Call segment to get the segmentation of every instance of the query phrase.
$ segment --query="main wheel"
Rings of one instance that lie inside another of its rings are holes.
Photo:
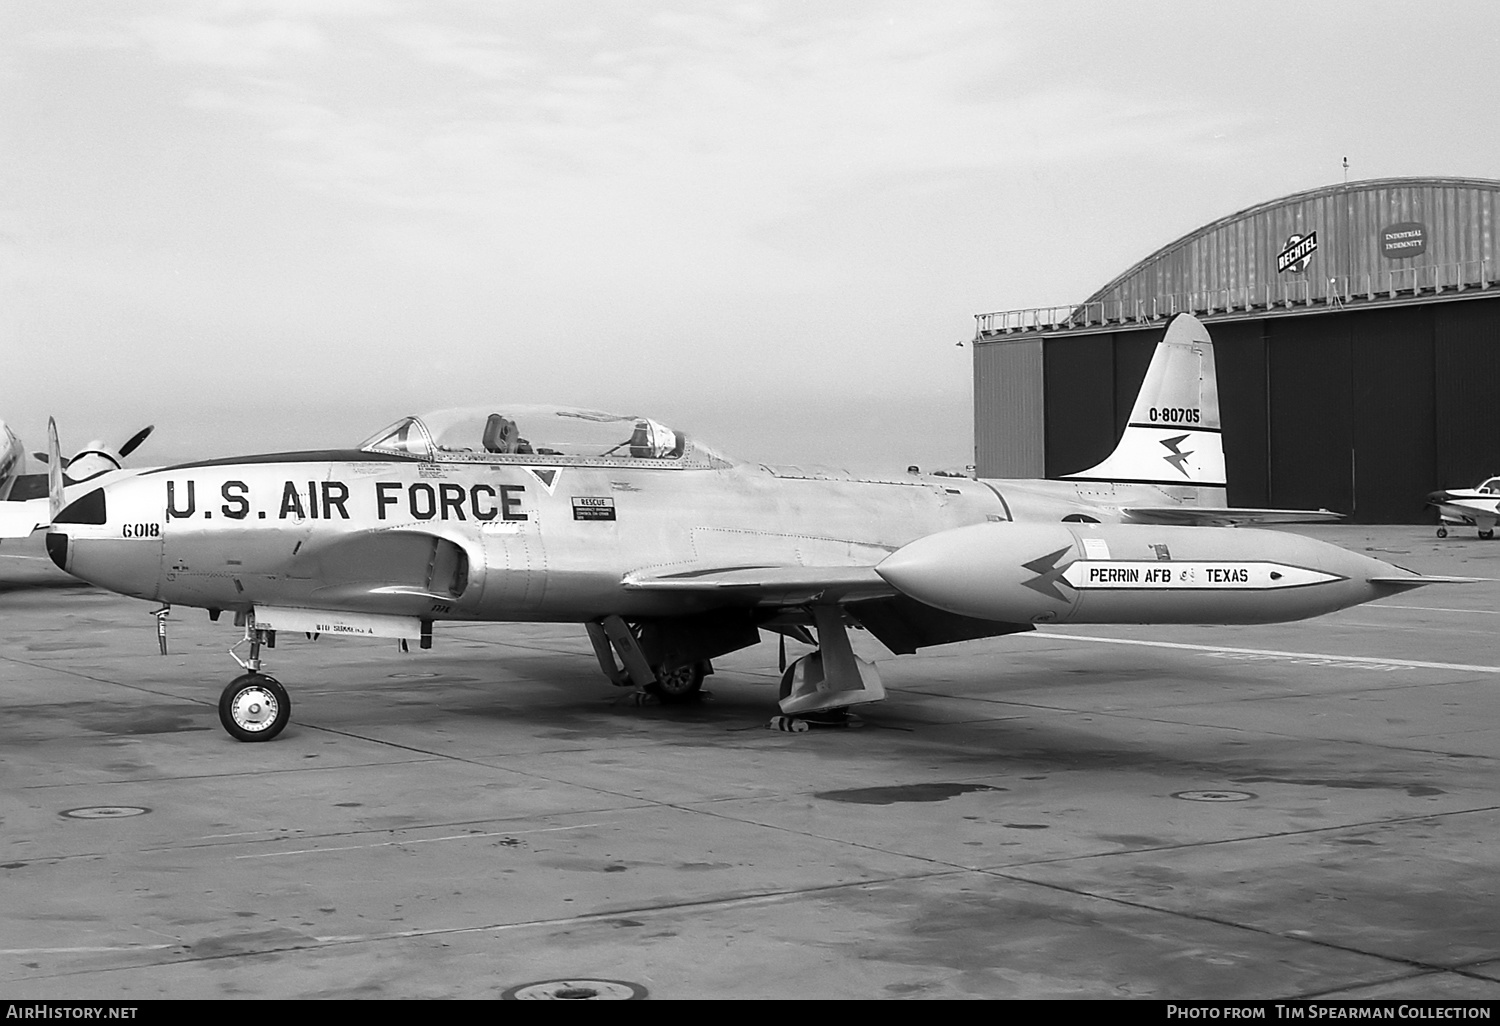
[[[665,704],[676,704],[691,701],[700,693],[704,678],[709,671],[709,663],[704,659],[668,670],[660,667],[652,667],[657,679],[653,684],[647,686],[645,690],[656,696]]]
[[[1437,537],[1442,538],[1446,538],[1448,534],[1446,527],[1439,527],[1436,532]]]
[[[1479,530],[1478,535],[1479,538],[1485,540],[1491,540],[1494,536],[1494,528],[1486,529]]]
[[[222,725],[230,735],[243,742],[259,742],[273,740],[289,722],[291,707],[290,699],[284,687],[272,677],[257,673],[248,673],[235,679],[223,690],[219,703],[219,713]]]

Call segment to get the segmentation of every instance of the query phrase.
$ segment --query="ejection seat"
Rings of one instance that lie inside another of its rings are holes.
[[[519,452],[519,429],[516,423],[499,414],[492,414],[488,417],[482,436],[482,444],[485,451],[498,454],[507,454]]]

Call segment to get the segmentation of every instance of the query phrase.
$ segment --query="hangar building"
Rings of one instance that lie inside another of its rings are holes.
[[[1289,195],[1219,219],[1161,248],[1076,305],[978,314],[974,345],[975,465],[980,477],[1056,477],[1095,465],[1114,448],[1166,321],[1176,312],[1189,311],[1206,323],[1214,341],[1231,505],[1334,509],[1364,523],[1432,522],[1425,496],[1437,488],[1470,487],[1500,467],[1500,180],[1398,177],[1354,182]]]

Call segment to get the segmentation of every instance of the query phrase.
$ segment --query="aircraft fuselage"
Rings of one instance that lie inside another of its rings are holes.
[[[621,583],[626,574],[687,572],[704,567],[871,565],[916,538],[949,528],[1012,518],[995,487],[969,479],[914,475],[877,480],[837,472],[745,464],[715,469],[635,467],[626,460],[595,466],[443,463],[378,457],[347,460],[215,463],[157,470],[111,485],[100,523],[67,523],[72,543],[68,569],[96,583],[153,601],[243,611],[262,603],[391,612],[433,619],[585,621],[607,613],[638,616],[691,614],[700,598],[629,591]]]

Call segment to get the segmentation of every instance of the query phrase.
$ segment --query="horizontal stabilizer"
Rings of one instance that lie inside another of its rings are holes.
[[[1122,509],[1128,523],[1188,526],[1262,526],[1284,524],[1337,522],[1345,519],[1345,515],[1324,509],[1307,510],[1192,506],[1184,505],[1164,507],[1130,507]]]

